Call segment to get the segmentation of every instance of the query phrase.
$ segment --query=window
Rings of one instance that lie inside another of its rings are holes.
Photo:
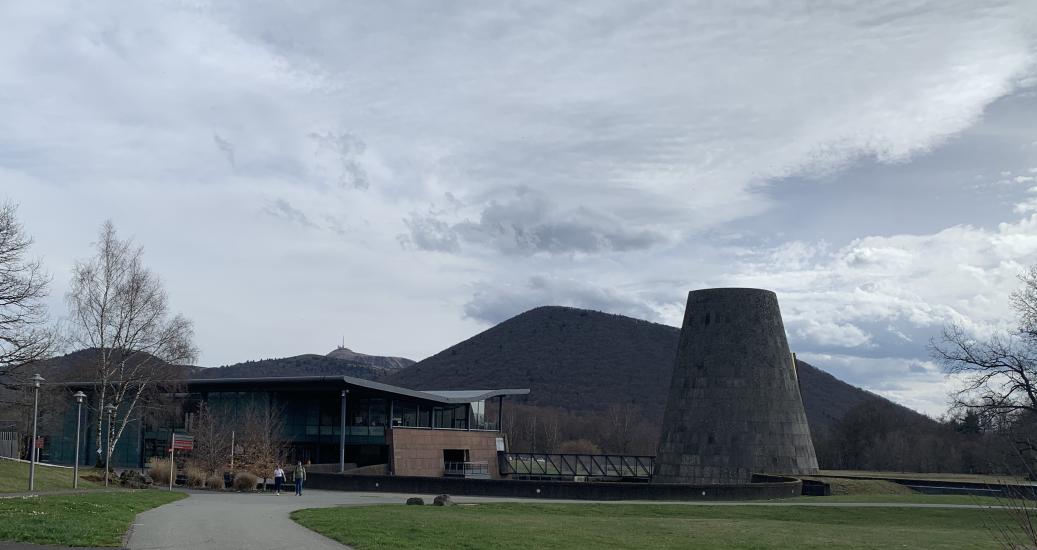
[[[412,427],[418,426],[418,404],[406,401],[394,401],[393,405],[394,417],[392,420],[392,424],[397,426]]]

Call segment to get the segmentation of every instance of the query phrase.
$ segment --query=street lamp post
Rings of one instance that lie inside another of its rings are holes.
[[[38,373],[31,378],[34,388],[34,400],[32,438],[30,448],[30,462],[29,485],[29,492],[34,491],[36,455],[37,426],[39,394],[40,384],[45,379]]]
[[[73,396],[76,400],[77,404],[77,422],[75,444],[75,455],[73,489],[78,488],[78,475],[80,455],[81,413],[82,404],[86,394],[81,391],[77,391]]]
[[[105,486],[109,486],[109,480],[110,464],[112,453],[111,443],[112,429],[112,417],[117,408],[117,407],[111,404],[107,404],[104,409],[107,413],[108,419],[107,442],[106,447],[105,474]]]

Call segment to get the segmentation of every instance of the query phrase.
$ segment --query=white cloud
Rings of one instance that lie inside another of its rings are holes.
[[[520,284],[478,284],[471,300],[464,306],[466,316],[488,323],[499,323],[517,314],[541,305],[558,305],[576,307],[626,315],[643,319],[654,317],[654,311],[634,294],[609,287],[599,287],[580,280],[535,276]]]
[[[836,346],[850,348],[864,345],[871,341],[871,335],[852,324],[846,323],[819,322],[812,319],[807,319],[797,325],[793,332],[800,339],[815,345]]]
[[[826,370],[844,381],[865,388],[877,394],[936,418],[945,415],[952,402],[952,396],[961,386],[961,380],[947,377],[936,364],[926,360],[918,360],[892,357],[863,358],[850,355],[815,353],[797,353],[799,358],[815,365],[821,365]]]
[[[830,6],[807,2],[773,2],[747,7],[724,3],[531,2],[475,5],[298,3],[257,7],[254,3],[116,4],[8,3],[0,10],[0,187],[21,209],[56,280],[57,297],[72,259],[83,255],[98,224],[112,216],[123,233],[137,236],[170,288],[171,297],[197,324],[204,365],[314,350],[346,338],[359,350],[424,357],[470,335],[486,322],[544,303],[580,305],[679,323],[687,289],[748,284],[778,289],[790,334],[818,354],[908,357],[942,322],[971,320],[977,330],[1006,317],[1004,297],[1020,267],[1034,260],[1033,217],[995,226],[966,225],[924,212],[947,228],[894,236],[881,228],[883,212],[854,212],[877,228],[852,242],[831,236],[818,203],[788,182],[883,163],[910,171],[916,160],[974,126],[993,102],[1033,85],[1037,16],[1029,0],[983,5],[970,1],[911,1]],[[781,205],[802,200],[802,226],[814,225],[810,238],[789,238],[778,225],[755,237],[741,227]],[[969,174],[995,174],[1007,165],[985,164],[979,152]],[[1030,178],[1033,157],[1001,175]],[[1011,128],[1012,146],[1034,142],[1029,130]],[[1037,206],[1013,196],[1020,216]]]

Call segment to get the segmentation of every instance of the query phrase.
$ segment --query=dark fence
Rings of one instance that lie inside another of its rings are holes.
[[[651,478],[654,468],[654,456],[569,454],[529,453],[505,453],[500,455],[500,470],[502,474],[517,476],[555,477],[564,478],[586,477],[600,479],[614,479],[647,480]]]
[[[801,495],[802,482],[797,479],[772,476],[754,476],[753,483],[724,485],[696,485],[608,482],[542,481],[390,476],[356,476],[314,473],[307,476],[307,487],[318,489],[348,491],[397,493],[427,495],[436,494],[582,500],[645,500],[678,501],[760,500],[792,497]]]

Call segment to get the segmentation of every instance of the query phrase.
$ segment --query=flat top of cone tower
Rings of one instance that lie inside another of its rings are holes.
[[[689,291],[689,296],[699,294],[763,294],[776,295],[773,291],[765,289],[742,287],[718,287],[714,288],[708,288]]]

